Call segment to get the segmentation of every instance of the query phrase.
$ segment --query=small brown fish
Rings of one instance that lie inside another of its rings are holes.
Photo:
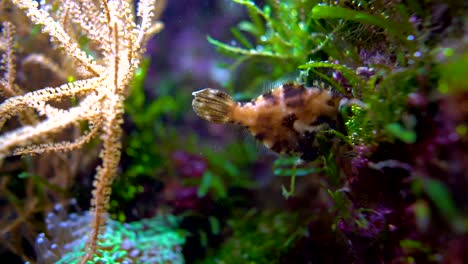
[[[293,82],[287,82],[261,95],[249,102],[236,102],[227,93],[213,89],[204,89],[193,93],[194,97],[192,104],[193,108],[197,115],[206,120],[215,123],[231,123],[243,126],[258,140],[268,148],[279,154],[286,154],[299,155],[301,159],[311,161],[316,159],[319,155],[319,144],[316,137],[317,133],[325,130],[332,129],[345,133],[341,116],[339,112],[341,106],[349,101],[347,98],[322,87],[309,87]]]

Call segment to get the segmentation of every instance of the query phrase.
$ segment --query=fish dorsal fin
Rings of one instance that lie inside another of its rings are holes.
[[[286,83],[300,83],[299,73],[298,71],[294,71],[294,72],[289,73],[278,79],[273,81],[267,81],[263,82],[261,86],[261,90],[262,94],[263,94],[267,93],[276,88]]]

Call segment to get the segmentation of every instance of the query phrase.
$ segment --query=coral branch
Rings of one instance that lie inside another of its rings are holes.
[[[112,182],[116,179],[121,153],[121,142],[123,115],[124,109],[123,104],[130,83],[145,51],[144,45],[151,35],[160,31],[163,25],[159,22],[152,22],[156,15],[161,13],[165,1],[159,1],[156,7],[154,0],[143,0],[139,3],[138,17],[142,19],[137,24],[133,1],[114,0],[88,1],[66,0],[56,8],[48,9],[46,4],[39,6],[38,1],[26,0],[12,0],[14,4],[24,11],[34,24],[42,26],[42,31],[48,34],[53,42],[64,51],[67,59],[72,59],[85,69],[84,73],[78,68],[73,74],[82,78],[56,87],[47,87],[23,94],[13,93],[0,106],[0,131],[8,120],[27,111],[35,110],[43,118],[35,123],[22,126],[0,135],[0,161],[8,155],[37,154],[49,151],[69,151],[80,147],[97,136],[103,141],[103,147],[100,153],[102,164],[97,168],[91,205],[92,220],[90,222],[91,231],[88,237],[87,251],[81,263],[85,263],[95,257],[100,246],[99,239],[106,221]],[[12,29],[6,27],[4,34],[8,38],[5,58],[7,67],[11,67],[4,78],[0,79],[0,85],[14,88],[14,69],[12,37]],[[88,133],[71,140],[54,143],[55,135],[72,125],[78,125],[84,122],[92,124]],[[44,65],[63,81],[67,75],[60,75],[60,68],[55,62],[40,55],[29,59],[38,61],[40,65]],[[77,37],[84,35],[94,43],[88,47],[97,57],[89,56],[83,48],[79,46]],[[53,104],[65,99],[73,99],[76,105],[64,109],[57,107]]]

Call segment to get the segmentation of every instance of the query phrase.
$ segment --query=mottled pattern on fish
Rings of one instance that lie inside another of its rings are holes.
[[[330,129],[342,130],[342,124],[339,112],[339,108],[347,99],[332,91],[321,87],[306,87],[298,83],[288,82],[246,103],[234,101],[227,93],[213,89],[206,89],[192,93],[195,97],[192,103],[194,111],[202,118],[214,123],[233,123],[245,127],[258,140],[274,152],[298,155],[304,160],[315,160],[319,154],[319,148],[316,136],[318,132]]]

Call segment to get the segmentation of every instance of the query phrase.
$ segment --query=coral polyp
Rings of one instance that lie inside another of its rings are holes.
[[[164,263],[181,264],[185,262],[181,252],[185,239],[184,232],[177,229],[179,220],[173,216],[155,216],[155,217],[128,223],[123,223],[113,220],[108,221],[99,238],[99,249],[89,262],[106,264],[117,263],[133,264],[142,263]],[[90,220],[91,216],[89,212],[67,214],[61,205],[57,205],[53,212],[49,213],[46,219],[46,233],[39,233],[35,245],[38,264],[48,264],[57,263],[66,264],[80,263],[81,258],[87,253],[85,249],[90,230],[86,223]]]

